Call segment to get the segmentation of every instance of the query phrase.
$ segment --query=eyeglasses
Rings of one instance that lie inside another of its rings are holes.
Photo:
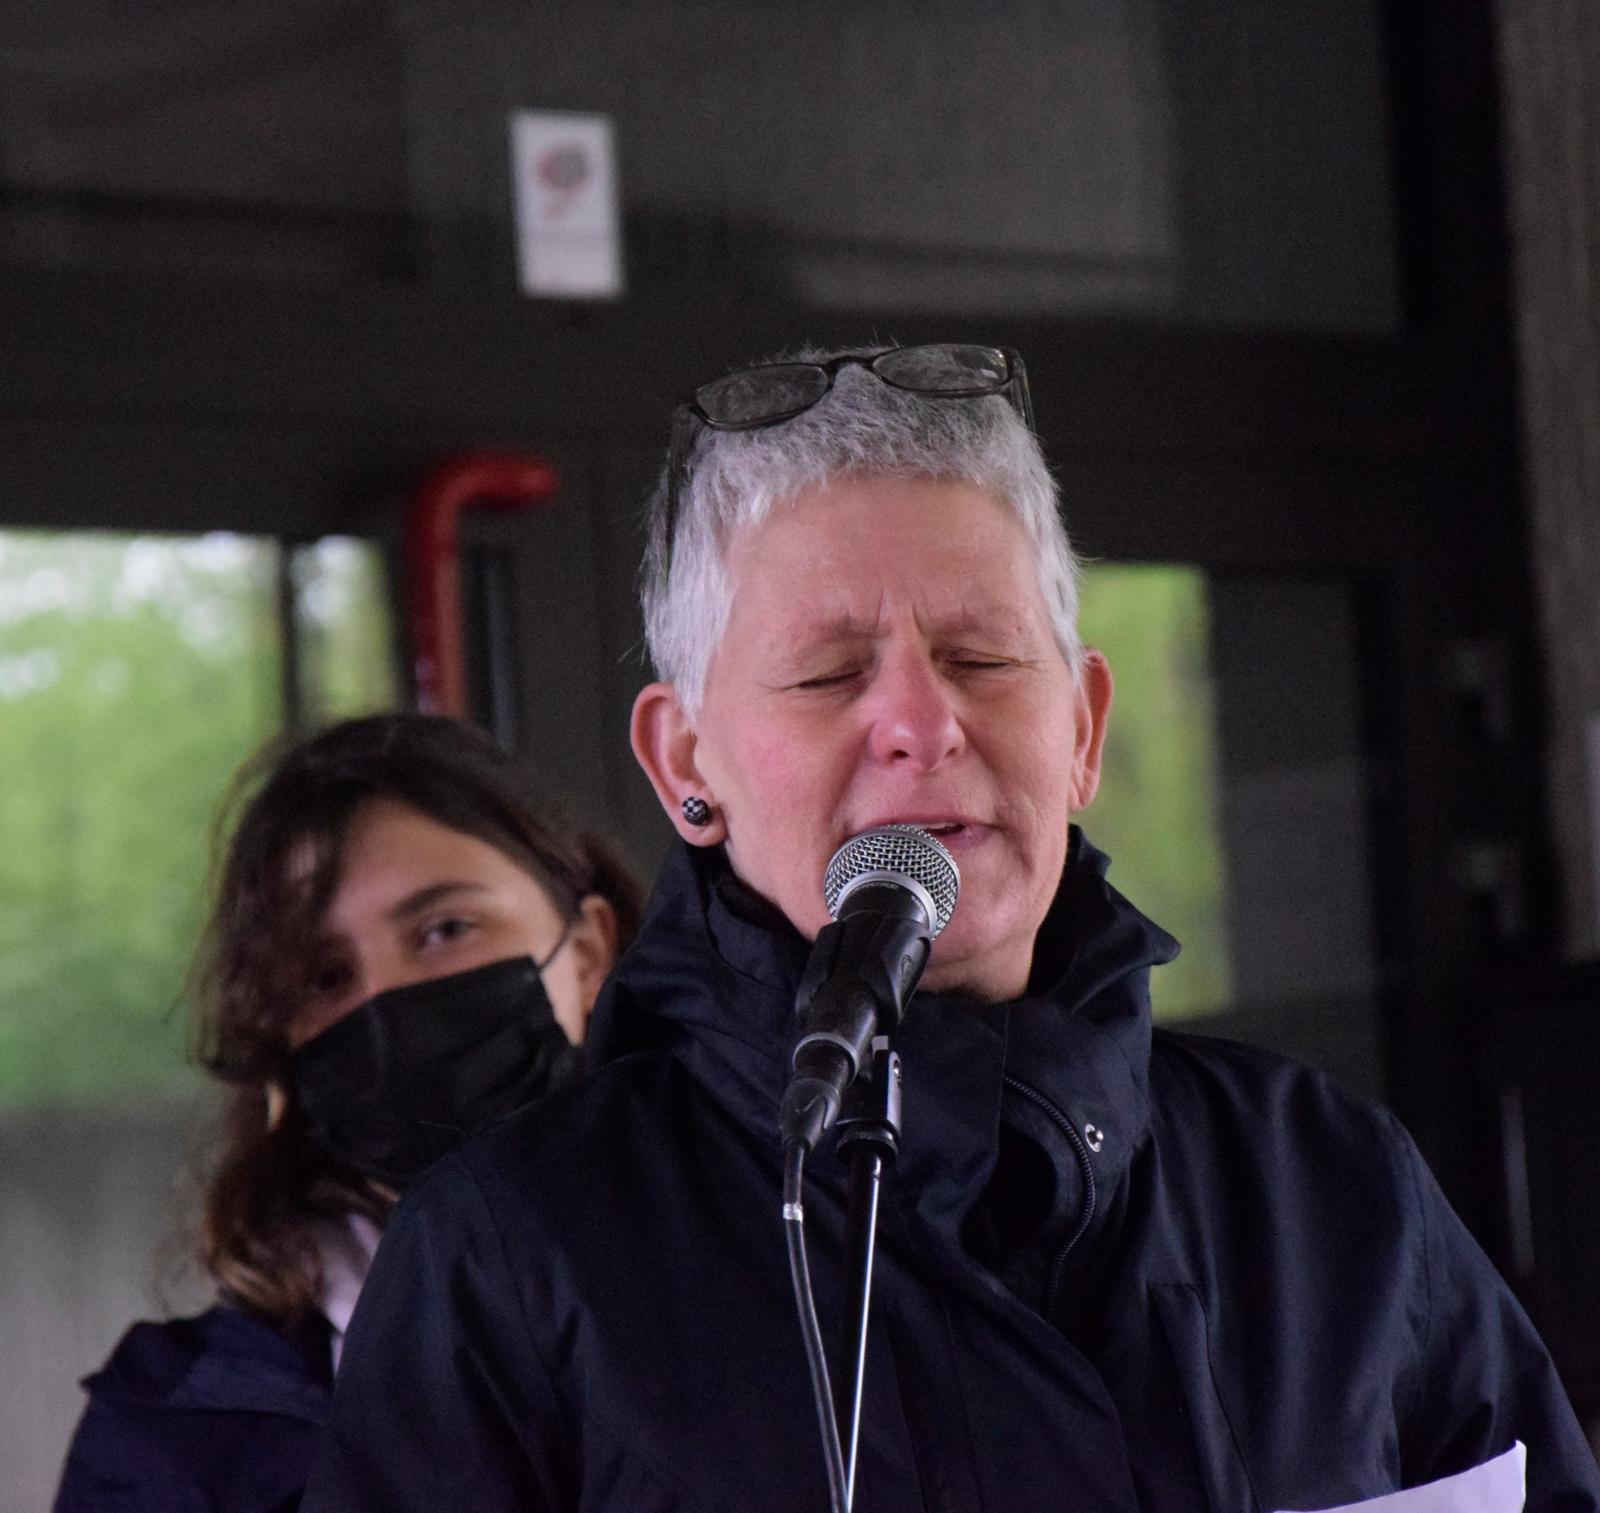
[[[933,398],[949,400],[1004,395],[1031,431],[1035,424],[1021,355],[1010,349],[948,342],[895,348],[873,355],[844,355],[820,363],[798,362],[763,364],[738,371],[696,388],[674,411],[668,475],[665,557],[669,568],[681,493],[687,483],[689,458],[699,426],[733,433],[785,423],[818,404],[831,390],[841,368],[860,365],[891,387]]]

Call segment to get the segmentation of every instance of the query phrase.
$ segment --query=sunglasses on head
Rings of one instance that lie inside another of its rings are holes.
[[[791,420],[820,402],[833,387],[837,373],[846,366],[861,366],[889,386],[931,398],[958,399],[1003,395],[1032,431],[1034,422],[1024,366],[1020,355],[1011,349],[959,343],[936,343],[894,348],[874,355],[844,355],[820,362],[778,362],[748,367],[702,385],[675,408],[668,474],[666,560],[669,568],[681,493],[687,481],[688,460],[699,426],[730,432],[758,429]]]

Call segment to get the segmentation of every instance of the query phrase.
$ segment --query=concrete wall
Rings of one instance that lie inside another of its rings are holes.
[[[187,1160],[206,1117],[197,1110],[0,1115],[0,1273],[4,1278],[4,1302],[0,1309],[0,1354],[6,1380],[0,1391],[0,1513],[40,1513],[50,1505],[69,1436],[85,1401],[77,1381],[100,1364],[133,1319],[193,1310],[206,1292],[181,1266],[182,1246],[173,1242],[190,1210]]]

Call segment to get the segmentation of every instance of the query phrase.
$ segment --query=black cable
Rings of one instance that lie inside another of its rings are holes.
[[[850,1238],[849,1295],[840,1364],[849,1374],[846,1380],[848,1396],[839,1403],[837,1416],[841,1427],[841,1440],[846,1453],[846,1503],[853,1505],[858,1453],[880,1181],[883,1165],[883,1148],[871,1140],[859,1139],[850,1148],[850,1192],[847,1222]]]
[[[790,1141],[784,1148],[783,1213],[793,1289],[804,1341],[823,1449],[832,1513],[849,1513],[850,1504],[842,1449],[820,1324],[816,1312],[805,1248],[803,1199],[803,1171],[808,1146],[801,1140]]]

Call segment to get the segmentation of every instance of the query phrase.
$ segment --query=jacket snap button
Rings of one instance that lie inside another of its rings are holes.
[[[1091,1123],[1085,1125],[1083,1133],[1091,1151],[1098,1153],[1102,1148],[1104,1140],[1104,1133],[1095,1125]]]

